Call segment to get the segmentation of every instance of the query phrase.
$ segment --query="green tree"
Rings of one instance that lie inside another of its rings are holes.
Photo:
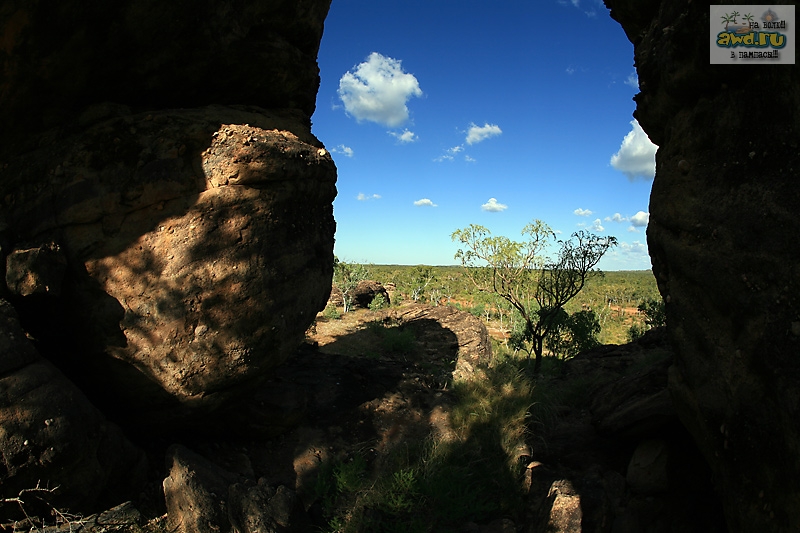
[[[648,326],[647,329],[651,329],[657,327],[666,326],[666,312],[664,300],[660,298],[656,299],[652,298],[641,302],[638,306],[638,310],[644,314],[645,318],[644,322]]]
[[[576,232],[567,240],[557,240],[552,230],[542,221],[536,220],[523,228],[524,241],[514,241],[504,236],[493,236],[486,227],[474,225],[455,231],[450,238],[463,246],[454,256],[461,261],[467,275],[479,291],[497,294],[518,311],[524,322],[523,332],[535,355],[534,376],[540,372],[544,340],[557,323],[557,318],[564,305],[581,291],[590,277],[600,272],[593,269],[605,253],[618,242],[614,237],[603,238],[585,231]],[[552,245],[559,249],[553,258],[546,257],[546,253]]]
[[[348,263],[340,260],[334,256],[334,284],[341,290],[344,306],[343,313],[347,313],[351,308],[353,300],[353,291],[360,281],[368,279],[369,271],[364,265],[355,263]]]
[[[569,315],[563,308],[557,315],[554,326],[545,339],[545,344],[552,354],[565,360],[587,350],[595,348],[601,344],[597,338],[601,328],[597,317],[593,310],[582,310]]]
[[[415,267],[411,275],[411,297],[415,302],[423,297],[429,285],[434,282],[436,278],[434,270],[431,266],[420,265]]]

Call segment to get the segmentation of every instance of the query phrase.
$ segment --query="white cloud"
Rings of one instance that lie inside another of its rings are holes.
[[[602,220],[598,218],[593,222],[592,231],[598,232],[602,232],[606,229],[602,226]]]
[[[470,145],[480,142],[488,138],[500,135],[502,131],[499,126],[487,123],[483,126],[477,126],[473,122],[467,132],[466,143]]]
[[[627,254],[644,255],[648,255],[647,245],[642,243],[638,240],[631,243],[624,242],[620,243],[620,248],[623,253]]]
[[[405,130],[401,133],[393,132],[387,132],[396,138],[399,142],[404,144],[414,142],[418,140],[418,136],[414,133],[407,129],[403,129]]]
[[[437,207],[437,204],[433,203],[430,199],[426,198],[421,199],[413,202],[415,206],[424,206]]]
[[[623,173],[631,180],[639,177],[651,180],[655,174],[655,156],[658,147],[651,142],[647,135],[636,120],[631,122],[632,130],[625,136],[617,153],[612,156],[610,162],[613,167]]]
[[[639,89],[639,84],[638,77],[635,71],[634,72],[630,74],[624,82],[625,84],[630,86],[638,91]]]
[[[575,68],[570,66],[566,68],[566,73],[570,75],[572,75],[575,71],[576,70]]]
[[[574,215],[587,217],[594,213],[592,211],[587,209],[578,208],[573,211]]]
[[[499,203],[496,198],[490,198],[487,203],[481,205],[481,209],[485,211],[492,212],[500,212],[505,210],[508,206],[504,204]]]
[[[446,161],[444,160],[450,161],[454,161],[454,155],[462,151],[463,151],[463,145],[459,145],[448,149],[443,155],[438,157],[434,161],[439,162]]]
[[[464,160],[467,162],[475,162],[476,160],[476,159],[468,155],[465,155]]]
[[[341,144],[331,149],[330,148],[330,152],[335,153],[342,154],[348,157],[353,157],[354,151],[349,147]]]
[[[649,221],[649,212],[640,211],[633,215],[630,219],[632,226],[637,227],[644,227],[648,225]]]
[[[346,72],[340,79],[338,93],[347,113],[360,121],[366,120],[392,127],[401,126],[409,117],[409,111],[406,104],[411,97],[419,97],[423,94],[414,75],[402,71],[401,61],[373,52],[366,60],[355,67],[353,71]]]
[[[374,199],[380,199],[381,195],[378,194],[366,195],[362,193],[359,193],[356,198],[357,200],[362,201],[366,201]]]
[[[619,213],[615,213],[613,216],[609,217],[605,217],[604,221],[609,222],[615,222],[619,223],[628,221],[628,217],[624,217]]]
[[[627,231],[633,233],[641,233],[639,232],[641,231],[634,226],[632,225],[628,227]]]

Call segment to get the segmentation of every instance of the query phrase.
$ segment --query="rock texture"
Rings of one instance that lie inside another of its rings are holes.
[[[648,332],[639,340],[622,346],[608,345],[581,354],[566,362],[562,376],[543,379],[536,385],[546,392],[551,412],[532,405],[532,418],[538,421],[537,429],[524,479],[528,494],[529,514],[525,531],[590,531],[622,533],[648,531],[727,532],[719,502],[712,488],[711,472],[678,417],[668,394],[668,370],[674,358],[664,331],[657,329]]]
[[[352,299],[352,304],[353,308],[360,308],[364,309],[368,308],[375,298],[379,295],[383,297],[384,301],[387,306],[391,303],[389,295],[387,291],[380,282],[369,280],[362,280],[351,290],[350,295]],[[334,295],[332,290],[332,298]]]
[[[658,147],[656,175],[651,196],[648,243],[659,288],[667,304],[667,318],[677,358],[670,374],[670,389],[680,416],[714,471],[731,531],[792,531],[800,521],[800,358],[800,251],[796,243],[800,227],[796,215],[800,210],[798,127],[800,120],[799,65],[709,65],[709,7],[706,3],[606,0],[613,17],[620,22],[635,48],[635,59],[640,85],[635,116]]]
[[[96,2],[77,8],[20,2],[0,8],[0,23],[5,35],[0,56],[0,118],[6,126],[0,145],[0,245],[8,257],[5,275],[10,299],[46,354],[95,401],[113,411],[115,419],[143,428],[186,427],[197,421],[210,428],[208,417],[256,386],[293,353],[315,315],[326,303],[332,275],[336,169],[330,156],[309,130],[319,80],[316,56],[329,1],[201,2],[188,6],[139,0],[114,6]]]
[[[268,108],[299,108],[307,118],[313,114],[319,81],[316,57],[330,0],[271,0],[267,2],[219,1],[201,0],[193,3],[145,0],[117,3],[90,0],[80,4],[80,9],[69,3],[19,1],[5,2],[0,9],[0,34],[4,35],[0,55],[0,122],[6,126],[0,134],[2,150],[10,145],[36,145],[38,140],[29,134],[51,128],[72,129],[87,106],[103,102],[123,103],[141,109],[189,108],[217,104],[248,104]]]
[[[491,362],[492,354],[491,340],[486,326],[479,318],[450,306],[431,306],[423,304],[413,304],[394,310],[387,311],[386,316],[405,326],[414,328],[417,340],[428,354],[452,354],[456,361],[452,374],[453,379],[461,379],[468,375],[479,371]],[[450,336],[442,336],[440,330],[450,331]]]
[[[146,472],[144,454],[130,443],[116,426],[107,422],[79,390],[50,363],[38,354],[19,324],[16,313],[7,301],[0,300],[0,458],[0,484],[2,497],[11,497],[35,487],[60,488],[52,494],[27,493],[22,498],[28,511],[36,510],[37,496],[42,496],[57,508],[95,508],[118,503],[143,483]],[[0,505],[0,515],[7,519],[20,512],[17,503]]]

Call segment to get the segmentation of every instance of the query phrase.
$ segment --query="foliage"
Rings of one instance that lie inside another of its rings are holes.
[[[555,320],[555,325],[545,339],[545,344],[552,354],[565,360],[587,350],[592,349],[600,345],[597,336],[602,328],[593,310],[583,310],[570,314],[561,309]]]
[[[370,310],[375,311],[388,307],[388,303],[383,295],[384,294],[376,294],[372,301],[370,302],[369,307]]]
[[[342,294],[344,305],[344,313],[346,313],[351,309],[353,298],[352,292],[360,281],[368,279],[369,275],[368,269],[363,265],[355,263],[348,263],[340,260],[334,256],[334,284],[338,287]]]
[[[666,312],[664,300],[660,298],[651,298],[641,302],[638,306],[638,311],[644,315],[644,325],[632,324],[628,331],[628,339],[632,342],[644,335],[645,331],[658,327],[666,326]]]
[[[412,270],[411,289],[411,297],[413,301],[417,302],[423,297],[428,286],[435,281],[436,277],[433,268],[429,266],[419,265]]]
[[[329,303],[325,308],[323,312],[323,316],[328,319],[337,320],[341,318],[341,314],[333,303]]]
[[[647,329],[664,326],[666,325],[666,312],[664,300],[659,298],[660,299],[651,299],[641,302],[638,307],[639,311],[643,313],[645,317],[645,323],[648,327]]]
[[[556,236],[545,223],[537,220],[523,228],[524,241],[517,242],[502,236],[493,236],[486,227],[475,225],[453,232],[452,239],[464,246],[454,256],[461,261],[467,275],[479,291],[495,293],[509,303],[520,315],[525,322],[524,339],[531,343],[535,356],[534,375],[540,372],[545,339],[556,326],[558,317],[564,306],[582,290],[589,278],[598,273],[594,268],[605,253],[618,243],[614,237],[603,238],[584,231],[575,232],[569,240],[556,240]],[[549,258],[544,254],[552,244],[559,248],[555,258]]]
[[[643,336],[646,330],[641,326],[635,323],[630,326],[628,331],[627,338],[629,342],[635,341]]]

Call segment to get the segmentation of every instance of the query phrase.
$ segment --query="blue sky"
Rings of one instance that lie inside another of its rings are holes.
[[[456,265],[452,231],[475,223],[515,240],[528,222],[541,218],[564,239],[579,228],[617,237],[621,244],[599,264],[605,270],[650,269],[645,237],[655,149],[632,118],[637,87],[632,46],[600,0],[546,0],[539,2],[333,0],[319,52],[321,79],[312,131],[332,153],[338,168],[338,196],[333,205],[337,226],[335,252],[341,260],[382,264]]]

